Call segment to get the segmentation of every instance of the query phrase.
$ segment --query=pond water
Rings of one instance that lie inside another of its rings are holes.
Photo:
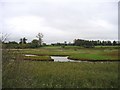
[[[82,62],[80,61],[72,60],[68,59],[68,56],[51,56],[52,59],[54,59],[54,62]]]
[[[35,55],[27,54],[24,56],[37,56]]]

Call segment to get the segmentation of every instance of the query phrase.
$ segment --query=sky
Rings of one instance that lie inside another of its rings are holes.
[[[19,42],[20,38],[26,37],[30,43],[33,39],[37,39],[36,36],[39,33],[43,33],[44,36],[43,39],[44,42],[49,44],[50,43],[62,42],[66,41],[69,42],[73,42],[74,39],[78,39],[95,40],[118,40],[118,1],[120,0],[0,0],[0,29],[3,34],[7,34],[9,35],[7,39],[9,41],[15,41]]]

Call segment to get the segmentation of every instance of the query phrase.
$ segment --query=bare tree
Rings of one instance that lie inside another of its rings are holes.
[[[9,35],[7,34],[0,33],[0,42],[5,42],[7,39]]]
[[[36,36],[39,40],[38,44],[40,45],[38,46],[41,46],[43,41],[42,42],[43,34],[42,33],[38,33],[38,35]]]

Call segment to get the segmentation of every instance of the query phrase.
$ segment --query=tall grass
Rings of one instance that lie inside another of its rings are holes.
[[[17,67],[18,67],[15,62],[11,62],[7,67],[2,67],[4,68],[3,75],[3,87],[6,88],[45,88],[116,88],[118,85],[118,63],[74,63],[66,62],[68,63],[52,62],[35,62],[27,61],[23,61],[19,63],[19,71]]]

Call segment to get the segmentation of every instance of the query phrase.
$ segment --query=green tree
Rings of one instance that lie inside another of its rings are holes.
[[[116,41],[113,41],[113,44],[114,46],[118,44],[117,43]]]
[[[22,44],[23,40],[21,37],[20,40],[19,44]]]
[[[36,39],[34,39],[33,41],[32,39],[31,46],[32,48],[36,48],[40,45],[38,43],[40,42]]]
[[[24,37],[23,40],[23,44],[26,44],[27,39]]]
[[[18,43],[22,44],[26,44],[27,39],[24,37],[25,38],[20,38],[20,42]]]

